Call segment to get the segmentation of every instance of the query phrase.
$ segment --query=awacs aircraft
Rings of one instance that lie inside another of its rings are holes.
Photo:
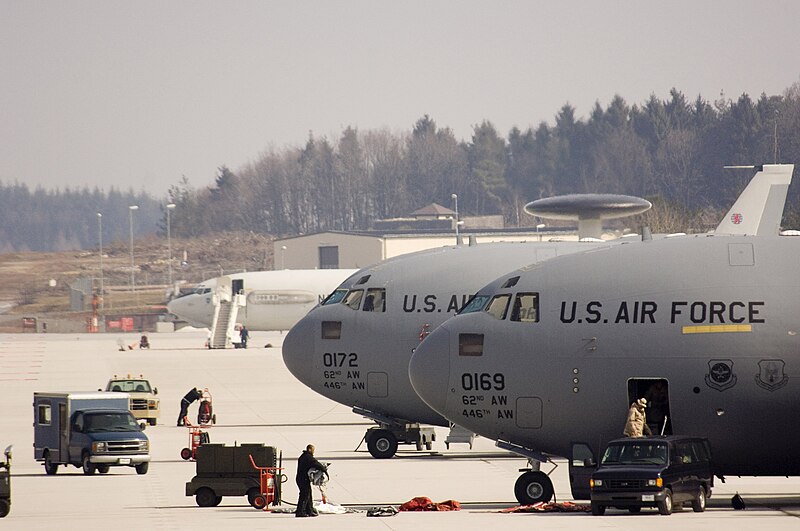
[[[354,412],[375,420],[380,427],[368,430],[366,437],[367,446],[373,457],[384,458],[394,456],[399,442],[431,447],[432,430],[419,424],[447,426],[447,421],[421,401],[412,388],[408,376],[408,361],[422,338],[456,312],[483,283],[515,268],[561,255],[609,245],[605,243],[524,243],[484,244],[473,247],[446,247],[397,257],[359,271],[342,284],[332,296],[312,311],[289,332],[283,344],[283,354],[286,365],[299,380],[323,395],[353,408]],[[765,166],[759,170],[717,229],[720,234],[745,231],[777,233],[792,169],[785,166]],[[742,228],[742,220],[749,222],[746,229]]]
[[[429,335],[414,353],[408,370],[415,390],[435,411],[477,433],[498,441],[497,445],[545,463],[550,455],[569,457],[572,494],[577,499],[589,497],[589,478],[604,443],[621,436],[629,404],[642,396],[649,400],[647,415],[653,433],[697,435],[709,438],[716,475],[800,476],[800,462],[795,455],[800,426],[790,420],[800,415],[800,384],[792,379],[800,370],[800,281],[796,269],[800,254],[800,238],[773,236],[730,236],[721,233],[623,244],[558,258],[507,273],[479,291],[464,309]],[[554,494],[550,479],[535,467],[519,477],[514,489],[520,503],[548,500]]]
[[[215,308],[221,298],[238,292],[244,295],[244,305],[239,309],[236,321],[255,331],[271,331],[288,330],[312,308],[333,291],[339,284],[357,270],[333,269],[315,270],[283,270],[240,273],[207,280],[198,285],[193,292],[170,301],[167,306],[169,312],[197,327],[211,327],[214,320]]]

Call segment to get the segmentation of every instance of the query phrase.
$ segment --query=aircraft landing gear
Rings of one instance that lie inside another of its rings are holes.
[[[392,457],[396,454],[399,444],[414,444],[417,450],[425,449],[430,450],[435,439],[435,432],[433,428],[421,427],[417,424],[395,424],[391,425],[381,424],[380,427],[368,429],[365,438],[369,452],[375,459],[387,459]]]
[[[398,445],[397,439],[391,431],[384,429],[372,429],[367,432],[366,441],[368,450],[373,457],[377,459],[384,459],[393,457],[396,453]]]
[[[534,450],[507,441],[497,440],[496,446],[527,458],[531,467],[518,470],[523,473],[517,480],[514,487],[515,495],[519,503],[523,505],[530,505],[540,502],[548,502],[554,497],[554,488],[549,475],[540,471],[541,463],[550,462],[553,466],[552,472],[558,466],[550,461],[549,457]]]
[[[545,473],[537,470],[527,470],[516,480],[514,491],[517,499],[521,505],[531,505],[540,502],[547,502],[552,499],[554,492],[552,481]]]

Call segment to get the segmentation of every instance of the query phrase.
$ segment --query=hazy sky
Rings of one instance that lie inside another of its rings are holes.
[[[226,165],[235,171],[269,149],[303,145],[310,133],[336,139],[344,128],[410,130],[417,119],[427,113],[441,126],[450,127],[459,139],[469,139],[474,125],[489,119],[504,137],[515,124],[522,129],[552,120],[563,103],[571,103],[583,119],[597,100],[605,107],[616,92],[630,104],[644,102],[651,93],[664,100],[673,86],[693,100],[699,93],[708,100],[742,95],[778,94],[800,79],[799,1],[532,1],[269,1],[60,1],[0,0],[0,181],[48,188],[85,186],[145,190],[159,198],[184,175],[196,188],[212,184],[217,166]]]

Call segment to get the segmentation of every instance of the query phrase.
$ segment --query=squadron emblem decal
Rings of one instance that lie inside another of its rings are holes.
[[[737,383],[737,377],[733,372],[733,361],[726,359],[713,359],[708,362],[709,370],[705,377],[705,381],[708,386],[719,391],[723,391],[732,387]]]
[[[743,215],[739,213],[733,213],[730,218],[732,223],[736,225],[741,224],[743,220]]]
[[[772,392],[782,387],[788,383],[788,377],[785,373],[785,361],[778,359],[767,359],[759,361],[759,372],[755,377],[756,383],[761,387]]]

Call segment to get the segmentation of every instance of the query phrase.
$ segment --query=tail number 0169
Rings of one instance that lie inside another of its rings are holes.
[[[505,389],[505,379],[503,373],[463,373],[461,379],[462,388],[466,391],[490,391],[492,390],[501,391]]]

